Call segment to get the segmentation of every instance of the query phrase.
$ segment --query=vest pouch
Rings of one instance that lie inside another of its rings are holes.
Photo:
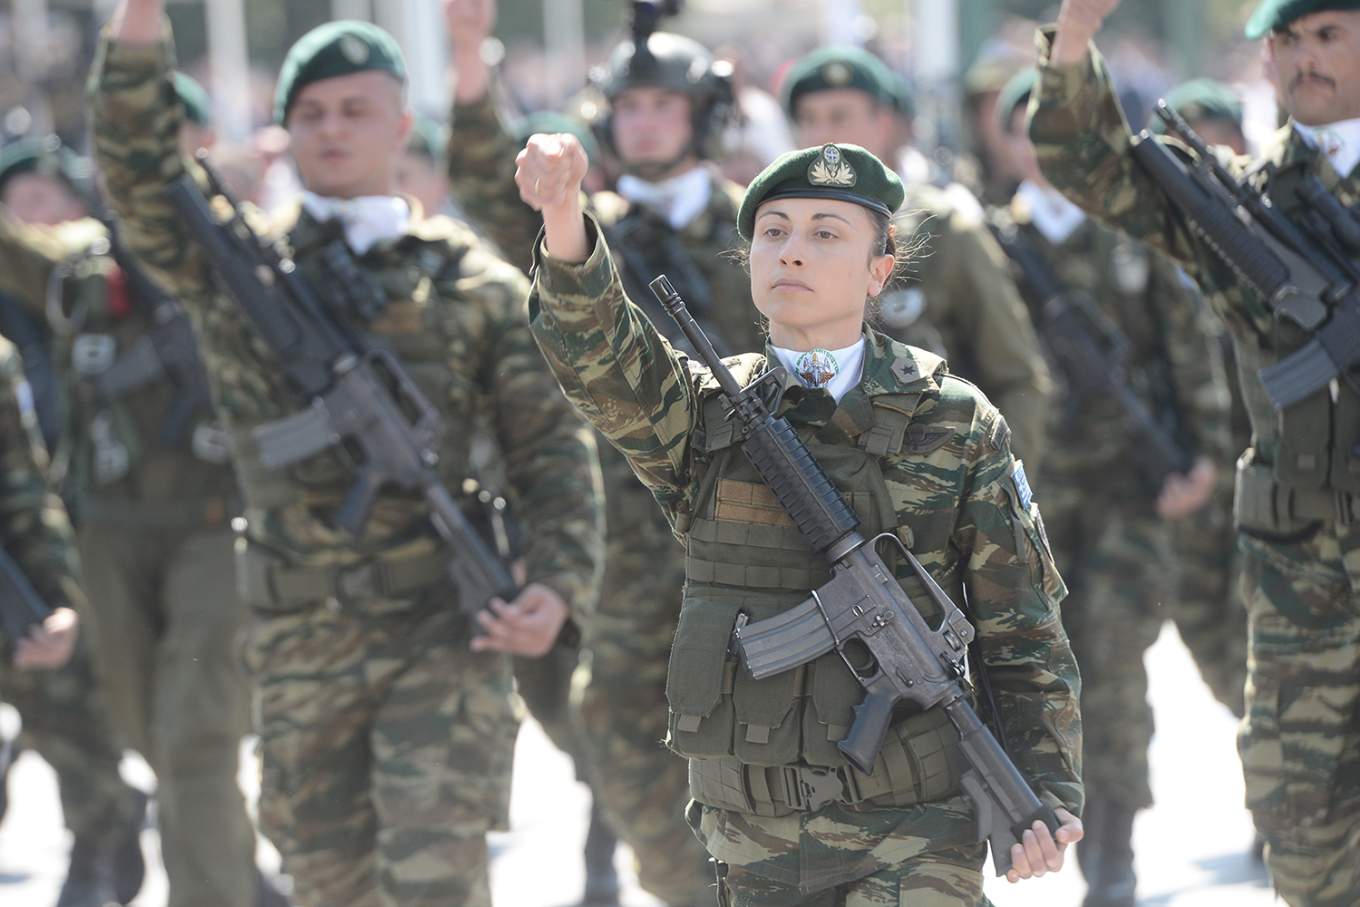
[[[1333,417],[1331,410],[1333,405],[1328,390],[1324,389],[1290,407],[1278,415],[1279,434],[1274,459],[1274,475],[1279,485],[1293,489],[1318,489],[1328,486],[1329,458],[1329,432]],[[1353,397],[1347,391],[1344,396]]]
[[[733,750],[743,763],[758,765],[781,765],[796,761],[800,756],[801,740],[799,716],[805,671],[802,667],[788,670],[759,681],[752,680],[738,665],[734,686],[735,716],[737,723],[734,729]]]
[[[1360,396],[1345,382],[1341,382],[1333,420],[1334,445],[1331,478],[1332,488],[1353,494],[1360,493]]]
[[[737,605],[691,599],[681,610],[669,663],[666,691],[669,704],[668,746],[678,754],[692,758],[714,758],[733,754],[733,731],[735,716],[732,694],[735,675],[740,671],[736,658],[728,655],[728,647],[739,609]]]

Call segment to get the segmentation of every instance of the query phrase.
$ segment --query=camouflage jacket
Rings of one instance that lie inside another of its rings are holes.
[[[1334,490],[1359,492],[1360,395],[1343,380],[1332,395],[1320,392],[1279,414],[1272,408],[1256,373],[1302,346],[1309,335],[1290,327],[1219,258],[1129,154],[1131,135],[1112,90],[1106,65],[1095,50],[1078,64],[1060,68],[1048,62],[1049,33],[1041,33],[1041,81],[1032,108],[1031,132],[1043,168],[1051,182],[1082,207],[1182,262],[1232,336],[1245,404],[1252,422],[1253,446],[1239,464],[1238,519],[1243,522],[1243,481],[1257,487],[1259,474],[1274,485],[1274,494],[1252,495],[1252,500],[1284,514],[1274,536],[1289,534],[1330,518],[1319,513],[1288,515],[1296,506],[1287,499],[1303,491],[1325,508]],[[1231,171],[1267,191],[1274,206],[1291,216],[1302,207],[1294,189],[1300,178],[1312,172],[1343,202],[1353,204],[1360,195],[1360,181],[1354,173],[1344,178],[1336,173],[1323,153],[1310,149],[1290,125],[1278,132],[1258,163],[1220,149],[1216,152]],[[1157,139],[1186,157],[1191,153],[1174,140]]]
[[[947,192],[930,185],[911,185],[896,221],[899,246],[917,247],[904,273],[880,298],[881,326],[893,338],[946,356],[951,372],[974,382],[1003,413],[1013,431],[1012,447],[1035,472],[1045,453],[1053,384],[1030,317],[1009,273],[1006,258],[987,229],[980,204],[959,185]]]
[[[79,565],[75,542],[65,508],[45,482],[34,450],[32,434],[25,424],[26,416],[21,402],[27,393],[21,361],[12,344],[0,338],[0,460],[0,542],[49,606],[84,608],[84,599],[78,585]]]
[[[0,217],[0,288],[53,328],[55,364],[60,373],[65,410],[63,435],[53,454],[65,492],[79,520],[144,524],[151,521],[223,526],[237,504],[234,480],[221,431],[210,424],[213,416],[206,396],[176,427],[166,421],[179,399],[177,389],[169,379],[158,380],[110,399],[98,392],[95,382],[116,359],[131,352],[153,322],[146,300],[133,299],[130,281],[108,251],[107,229],[92,217],[55,227],[28,226]],[[173,437],[164,435],[166,428],[175,428]]]
[[[1214,324],[1194,285],[1168,258],[1089,218],[1060,245],[1052,243],[1032,224],[1026,198],[1017,195],[1009,207],[996,213],[998,221],[1014,225],[1062,285],[1094,303],[1096,310],[1083,319],[1099,343],[1113,347],[1101,315],[1128,346],[1120,352],[1124,382],[1190,457],[1203,454],[1220,463],[1231,454],[1228,427],[1229,396]],[[1153,498],[1160,490],[1136,479],[1145,441],[1129,427],[1122,409],[1112,395],[1082,395],[1088,380],[1077,380],[1062,388],[1044,475],[1066,483],[1093,476],[1102,488],[1124,497]],[[1115,481],[1114,475],[1133,479]]]
[[[876,395],[920,393],[905,435],[915,441],[878,460],[903,534],[924,565],[946,589],[968,588],[970,613],[979,631],[981,658],[992,681],[1001,720],[1018,766],[1051,803],[1080,807],[1078,677],[1057,608],[1065,589],[1050,558],[1036,509],[1016,483],[1016,467],[999,414],[972,386],[943,372],[939,358],[918,352],[869,330],[863,381],[831,412],[829,406],[800,425],[817,407],[798,406],[814,393],[791,387],[778,411],[828,443],[855,446]],[[705,400],[717,390],[711,374],[674,350],[627,299],[595,222],[589,221],[594,251],[585,263],[567,265],[540,253],[529,307],[535,336],[569,398],[624,454],[661,505],[679,538],[685,542],[712,456],[695,438]],[[745,374],[774,359],[767,347],[765,355],[743,355],[734,361]]]
[[[550,584],[574,608],[584,606],[594,589],[600,552],[599,477],[593,437],[554,385],[529,332],[524,306],[529,286],[522,273],[490,252],[466,227],[446,218],[415,218],[407,235],[378,243],[356,261],[386,289],[390,304],[367,330],[401,359],[448,423],[436,468],[445,485],[457,492],[467,476],[474,426],[489,424],[506,459],[505,474],[524,526],[528,580]],[[107,41],[101,44],[91,79],[95,150],[111,196],[125,223],[128,244],[183,301],[202,345],[219,415],[232,437],[234,459],[247,500],[248,538],[295,564],[318,567],[353,564],[372,558],[403,560],[427,555],[441,545],[429,523],[424,499],[391,488],[379,494],[365,532],[357,539],[332,522],[355,478],[334,451],[328,450],[279,471],[265,471],[249,440],[252,427],[294,413],[303,405],[288,386],[267,345],[217,283],[207,263],[164,198],[164,188],[194,165],[181,157],[176,146],[179,106],[173,103],[173,50],[168,40],[158,47],[138,48]],[[321,266],[317,250],[343,234],[338,222],[320,223],[298,208],[256,231],[278,237],[295,256],[301,275],[314,282]]]

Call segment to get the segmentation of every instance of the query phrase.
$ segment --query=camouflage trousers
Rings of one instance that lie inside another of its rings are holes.
[[[1267,860],[1275,888],[1291,907],[1352,907],[1360,902],[1360,529],[1326,523],[1308,540],[1292,544],[1266,542],[1244,536],[1244,596],[1250,611],[1247,713],[1238,741],[1246,778],[1247,800],[1257,828],[1268,842]]]
[[[591,770],[592,786],[610,824],[633,849],[640,886],[669,905],[712,905],[713,875],[707,854],[683,819],[689,799],[688,762],[664,747],[668,714],[665,686],[670,650],[680,608],[684,569],[684,550],[668,536],[650,545],[611,546],[599,605],[587,630],[588,655],[581,668],[579,714]]]
[[[145,758],[157,775],[156,801],[162,855],[169,883],[168,907],[253,907],[258,897],[255,863],[256,839],[237,780],[241,739],[249,730],[249,685],[236,656],[236,638],[244,623],[245,609],[236,593],[232,532],[87,522],[77,531],[90,602],[88,626],[113,716],[125,741]]]
[[[85,637],[80,635],[70,662],[61,669],[25,671],[12,668],[8,644],[0,644],[0,695],[20,712],[22,720],[21,744],[37,751],[58,775],[60,796],[66,825],[77,837],[93,840],[105,851],[133,818],[132,793],[119,774],[122,748],[95,678]]]
[[[253,616],[246,644],[245,661],[257,678],[262,750],[261,825],[283,855],[285,870],[295,878],[295,900],[306,907],[489,907],[487,832],[507,827],[512,753],[519,722],[513,707],[509,658],[469,652],[466,620],[438,603],[390,610],[391,602],[359,602],[353,608],[321,605],[302,613]]]
[[[975,814],[965,800],[959,798],[913,810],[845,810],[836,806],[780,818],[768,818],[693,803],[688,813],[689,821],[718,858],[719,907],[991,907],[983,892],[983,868],[987,845],[971,843],[976,825]]]
[[[1083,778],[1088,797],[1101,794],[1134,810],[1152,805],[1147,754],[1154,726],[1143,656],[1159,635],[1175,591],[1171,525],[1156,516],[1148,500],[1114,501],[1092,494],[1089,485],[1046,474],[1041,507],[1055,562],[1070,591],[1062,606],[1062,617],[1082,676]]]

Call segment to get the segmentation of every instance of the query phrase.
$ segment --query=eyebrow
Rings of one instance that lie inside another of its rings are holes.
[[[846,218],[834,213],[827,212],[813,214],[811,220],[830,219],[835,219],[850,225],[851,222]],[[777,216],[789,221],[793,220],[785,212],[777,210],[768,210],[757,216],[757,220],[769,216]]]

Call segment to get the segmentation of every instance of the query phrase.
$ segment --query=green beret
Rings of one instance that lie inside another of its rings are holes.
[[[176,71],[174,75],[175,91],[183,107],[185,119],[205,128],[211,126],[212,104],[207,92],[199,82],[186,74]]]
[[[901,206],[906,193],[898,176],[875,156],[861,147],[850,144],[827,144],[785,153],[772,163],[749,184],[739,209],[737,223],[739,234],[749,242],[752,237],[757,208],[765,201],[781,198],[826,198],[852,202],[890,216]]]
[[[409,154],[421,155],[437,162],[442,159],[445,149],[446,127],[423,113],[416,112],[413,119],[413,125],[408,138],[405,151]]]
[[[1249,20],[1245,28],[1246,37],[1256,39],[1264,36],[1273,30],[1278,29],[1303,16],[1311,13],[1334,10],[1348,10],[1360,8],[1360,0],[1262,0],[1261,4]]]
[[[1192,124],[1198,121],[1216,119],[1232,122],[1240,131],[1243,120],[1243,110],[1241,102],[1229,86],[1208,78],[1199,78],[1182,83],[1167,94],[1164,99],[1168,106]],[[1163,127],[1161,119],[1157,118],[1154,123],[1159,132]]]
[[[796,61],[783,79],[781,91],[784,109],[790,120],[794,118],[796,101],[802,95],[830,89],[852,88],[866,92],[883,104],[900,109],[897,82],[893,72],[880,59],[864,49],[851,46],[829,46],[815,50]]]
[[[94,184],[93,172],[89,162],[64,145],[55,134],[40,138],[36,137],[25,138],[6,144],[0,154],[0,194],[10,179],[25,173],[38,173],[61,179],[76,193],[86,199],[93,198]]]
[[[550,134],[567,133],[577,138],[587,155],[591,166],[600,166],[600,151],[599,144],[588,125],[568,114],[550,110],[540,110],[529,113],[517,123],[514,131],[521,146],[526,145],[531,135],[542,133]]]
[[[1003,132],[1009,134],[1011,119],[1016,107],[1027,103],[1038,81],[1038,70],[1032,66],[1015,73],[999,92],[994,114]]]
[[[372,23],[354,20],[339,20],[318,26],[298,40],[289,51],[281,67],[275,97],[275,120],[284,126],[291,107],[302,88],[313,82],[363,71],[376,70],[388,72],[404,82],[407,74],[404,59],[399,47],[391,35]]]

